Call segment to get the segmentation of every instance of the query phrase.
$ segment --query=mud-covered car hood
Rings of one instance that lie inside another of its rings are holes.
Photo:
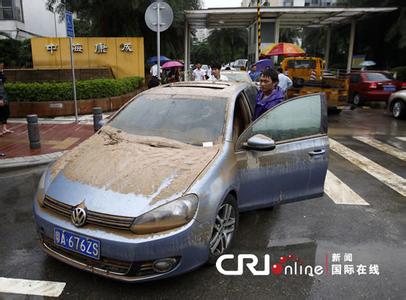
[[[126,134],[108,126],[66,154],[53,165],[49,172],[49,185],[46,194],[56,200],[73,206],[83,203],[88,210],[108,214],[135,217],[157,206],[181,196],[218,153],[219,146],[207,147],[199,147],[157,137],[145,137]]]

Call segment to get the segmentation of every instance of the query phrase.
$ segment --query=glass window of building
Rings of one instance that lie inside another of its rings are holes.
[[[283,2],[283,6],[293,6],[294,4],[294,0],[284,0]]]
[[[22,0],[0,0],[0,20],[12,20],[23,21],[22,6]]]

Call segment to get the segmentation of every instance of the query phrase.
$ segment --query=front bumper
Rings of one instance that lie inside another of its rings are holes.
[[[39,206],[36,200],[34,200],[34,214],[41,245],[44,251],[51,256],[74,267],[100,275],[118,280],[132,282],[154,280],[178,275],[189,271],[203,264],[207,261],[209,253],[208,246],[211,229],[195,220],[177,229],[153,235],[136,235],[128,231],[103,228],[93,225],[86,225],[81,228],[75,227],[68,218],[54,213]],[[91,237],[99,240],[101,244],[100,260],[95,260],[59,247],[53,243],[54,226],[82,235]],[[176,259],[176,266],[166,273],[158,273],[152,268],[152,264],[156,259],[171,258]]]

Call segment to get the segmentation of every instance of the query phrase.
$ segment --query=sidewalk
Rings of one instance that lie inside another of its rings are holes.
[[[30,149],[29,144],[27,124],[25,119],[12,118],[8,120],[8,128],[14,132],[0,136],[0,152],[6,155],[0,157],[0,171],[8,169],[46,164],[51,162],[60,157],[66,151],[71,149],[89,137],[94,133],[93,126],[93,115],[85,115],[79,117],[79,121],[76,125],[74,117],[44,118],[39,118],[41,145],[41,149]],[[104,118],[109,115],[103,115]]]

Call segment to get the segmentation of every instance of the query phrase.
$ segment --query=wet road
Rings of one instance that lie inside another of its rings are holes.
[[[319,265],[323,267],[323,274],[314,276],[300,275],[281,275],[253,276],[246,268],[243,276],[226,276],[219,273],[216,268],[206,266],[180,277],[144,284],[126,284],[105,279],[70,267],[46,256],[38,247],[31,209],[33,193],[41,172],[40,168],[0,174],[0,277],[61,282],[65,283],[60,299],[77,299],[186,298],[204,299],[209,298],[245,299],[250,298],[264,299],[309,298],[315,299],[360,298],[381,298],[404,299],[406,291],[404,270],[406,266],[406,198],[403,194],[406,175],[406,121],[396,121],[379,109],[358,109],[330,117],[330,136],[339,146],[330,152],[328,190],[325,196],[307,201],[288,204],[242,214],[240,218],[240,226],[233,254],[256,254],[262,267],[265,254],[269,254],[272,266],[282,256],[294,255],[305,265],[313,267]],[[0,299],[42,299],[42,297],[0,293]],[[336,274],[341,267],[341,275],[333,275],[333,270]],[[400,186],[392,183],[399,179]],[[225,268],[236,266],[224,264]],[[355,273],[351,274],[352,265]],[[292,262],[285,263],[294,266]]]

